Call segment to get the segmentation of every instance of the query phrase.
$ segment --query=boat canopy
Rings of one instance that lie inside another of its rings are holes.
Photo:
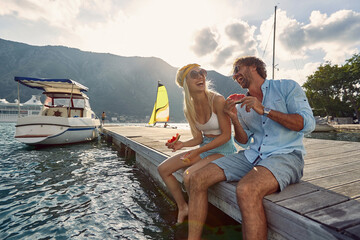
[[[79,93],[83,92],[88,91],[87,87],[73,80],[69,79],[55,79],[39,78],[19,77],[15,77],[14,80],[21,83],[22,84],[31,88],[34,88],[42,90],[46,92],[52,92],[73,93]]]

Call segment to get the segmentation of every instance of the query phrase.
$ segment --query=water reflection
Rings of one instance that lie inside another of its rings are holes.
[[[343,141],[360,142],[360,131],[338,131],[336,132],[313,132],[309,134],[305,135],[305,137],[310,138],[321,139],[332,140]]]

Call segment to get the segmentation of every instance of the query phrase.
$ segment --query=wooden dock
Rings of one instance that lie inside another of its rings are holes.
[[[288,186],[283,192],[270,195],[263,200],[267,216],[269,229],[269,239],[322,239],[326,240],[333,239],[360,239],[360,143],[328,140],[322,140],[305,138],[304,142],[306,149],[304,176],[300,183]],[[131,126],[109,126],[104,127],[104,135],[115,144],[123,156],[135,155],[137,164],[147,172],[159,185],[166,189],[157,171],[157,166],[168,157],[178,153],[174,153],[164,145],[166,140],[177,133],[181,134],[181,140],[189,139],[191,135],[189,130]],[[241,215],[238,208],[235,194],[236,182],[228,183],[222,182],[209,189],[209,202],[241,224]],[[182,180],[181,170],[175,174],[178,181]]]

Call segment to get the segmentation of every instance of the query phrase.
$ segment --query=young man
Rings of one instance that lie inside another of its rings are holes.
[[[263,61],[255,57],[244,57],[236,60],[233,65],[233,79],[244,88],[248,89],[247,96],[236,106],[233,100],[227,99],[224,108],[224,112],[229,115],[234,126],[235,138],[238,143],[243,144],[246,149],[235,154],[224,157],[214,161],[203,168],[193,173],[190,180],[189,219],[189,240],[200,239],[204,222],[207,214],[207,191],[209,187],[221,181],[239,181],[235,192],[242,217],[242,227],[244,239],[267,239],[267,222],[262,201],[265,196],[284,189],[287,185],[298,182],[302,176],[304,163],[303,158],[305,151],[303,144],[303,134],[313,131],[315,127],[315,120],[304,91],[294,80],[266,80],[266,69]]]

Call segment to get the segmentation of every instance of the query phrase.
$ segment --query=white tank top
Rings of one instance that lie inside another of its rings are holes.
[[[221,130],[219,124],[218,118],[216,113],[212,112],[210,117],[208,121],[204,124],[201,124],[197,122],[195,122],[195,124],[198,130],[203,131],[201,132],[205,135],[219,135],[221,134]],[[211,104],[213,104],[213,100],[216,94],[213,94],[211,101]]]
[[[195,124],[198,130],[199,129],[205,135],[219,135],[221,134],[221,130],[219,124],[218,118],[216,113],[212,112],[210,119],[205,124],[201,124],[197,122]]]

